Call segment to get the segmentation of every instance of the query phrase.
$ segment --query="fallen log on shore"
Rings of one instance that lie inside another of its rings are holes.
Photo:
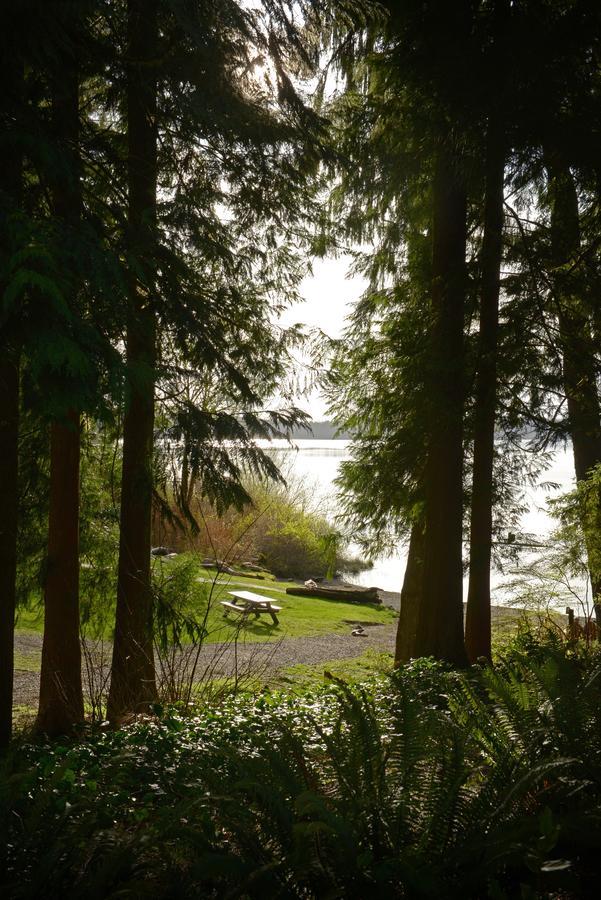
[[[381,603],[377,588],[365,587],[352,585],[352,586],[343,585],[337,586],[322,586],[318,585],[314,587],[296,586],[287,588],[286,593],[290,595],[299,596],[307,596],[320,597],[348,602],[367,603]]]

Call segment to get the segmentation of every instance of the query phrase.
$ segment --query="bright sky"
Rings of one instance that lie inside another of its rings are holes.
[[[333,259],[316,259],[313,263],[313,274],[305,278],[301,285],[301,291],[304,301],[289,308],[279,320],[282,325],[287,326],[300,323],[308,327],[318,327],[330,337],[339,337],[345,326],[345,318],[353,301],[357,299],[365,290],[366,282],[362,277],[356,275],[351,278],[346,277],[352,259],[346,255]],[[315,420],[324,419],[326,413],[325,404],[319,393],[315,392],[310,398],[299,401],[299,406],[308,411]]]

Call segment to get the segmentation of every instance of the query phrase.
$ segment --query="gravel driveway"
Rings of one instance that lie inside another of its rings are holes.
[[[298,663],[310,665],[341,659],[360,656],[368,647],[380,651],[393,651],[397,625],[365,625],[365,636],[358,637],[350,635],[353,625],[349,624],[349,634],[330,634],[282,639],[278,641],[260,642],[239,641],[235,647],[232,642],[208,644],[200,651],[196,667],[199,678],[204,675],[216,678],[233,675],[236,671],[246,676],[252,672],[274,674]],[[39,665],[42,645],[41,635],[17,631],[15,638],[16,665],[14,691],[14,705],[36,707],[39,685],[39,672],[30,670]],[[110,645],[106,642],[102,648],[106,666],[110,658]]]
[[[173,661],[176,667],[194,667],[194,680],[229,677],[237,673],[242,680],[253,674],[266,678],[297,664],[315,665],[338,659],[348,659],[360,656],[367,648],[380,652],[394,652],[397,623],[386,625],[363,623],[365,634],[361,636],[350,635],[355,625],[348,621],[348,632],[289,638],[284,637],[278,641],[256,642],[245,642],[244,637],[235,645],[231,642],[207,644],[199,651],[197,659],[177,657]],[[14,694],[14,705],[33,708],[37,706],[42,638],[40,634],[17,631],[15,637],[16,664]],[[95,646],[94,651],[103,658],[97,669],[96,679],[107,680],[112,646],[107,642]],[[493,606],[493,627],[511,623],[520,614],[518,610]],[[400,595],[388,592],[380,592],[383,604],[399,609]],[[157,659],[157,673],[161,671]],[[84,681],[88,678],[84,670]]]

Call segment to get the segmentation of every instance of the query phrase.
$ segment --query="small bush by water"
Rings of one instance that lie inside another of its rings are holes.
[[[219,512],[205,500],[195,496],[190,508],[196,527],[182,519],[172,499],[171,515],[164,517],[157,508],[153,529],[154,541],[181,550],[193,550],[201,556],[215,557],[230,563],[251,559],[260,560],[262,565],[277,577],[303,580],[314,577],[323,577],[336,571],[356,573],[372,565],[346,553],[347,541],[332,524],[330,510],[324,507],[319,495],[289,472],[286,484],[269,484],[251,480],[244,486],[253,502],[240,509],[232,508]]]

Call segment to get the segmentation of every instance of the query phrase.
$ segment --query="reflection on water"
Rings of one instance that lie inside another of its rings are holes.
[[[314,494],[317,507],[330,517],[336,514],[336,488],[333,482],[338,473],[341,462],[349,457],[349,440],[298,439],[292,447],[287,441],[260,442],[261,446],[272,449],[284,474],[294,481],[301,482],[306,489]],[[521,530],[543,540],[555,524],[548,514],[545,505],[547,499],[569,490],[573,485],[573,466],[571,449],[554,451],[552,465],[541,475],[541,483],[558,483],[558,490],[542,487],[530,489],[524,492],[528,512],[522,517]],[[400,591],[406,560],[406,548],[401,544],[393,556],[386,558],[382,557],[375,559],[373,568],[354,576],[348,576],[348,580],[367,586],[373,586],[392,591]],[[493,574],[493,585],[500,589],[505,579],[498,573]],[[356,548],[351,547],[351,552],[357,552]]]

